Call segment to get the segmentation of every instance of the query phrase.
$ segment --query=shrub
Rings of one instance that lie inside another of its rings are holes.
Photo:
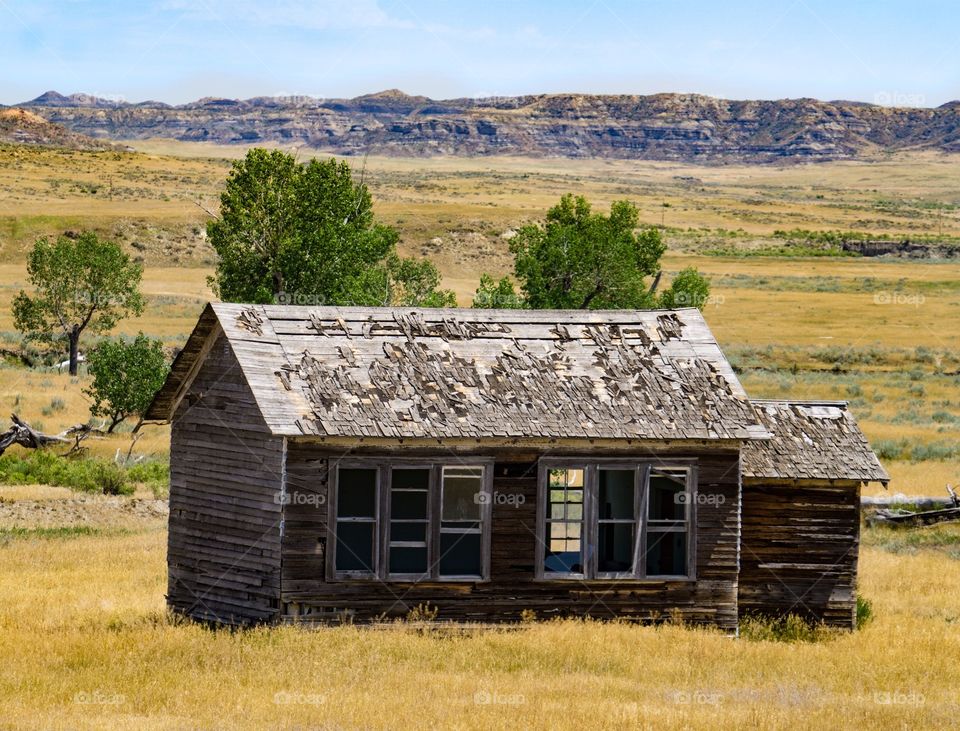
[[[93,458],[75,459],[67,459],[45,450],[36,450],[23,457],[7,453],[0,458],[0,484],[43,484],[66,487],[85,492],[108,494],[132,494],[133,488],[129,481],[126,470],[111,461]]]
[[[133,489],[129,484],[127,472],[121,467],[113,462],[99,461],[93,461],[91,470],[93,479],[100,492],[111,495],[132,494]]]
[[[759,616],[750,616],[743,619],[740,624],[740,637],[750,641],[789,642],[816,642],[829,638],[834,632],[821,624],[812,623],[795,614],[790,614],[784,617],[778,618]]]
[[[429,603],[421,603],[412,608],[406,615],[407,622],[433,622],[437,617],[440,610],[436,607],[431,607]]]
[[[132,482],[141,483],[151,490],[156,498],[166,498],[169,493],[169,463],[164,461],[145,461],[132,466],[127,469],[127,476]]]
[[[873,618],[873,609],[872,604],[869,600],[858,594],[856,598],[856,606],[855,623],[856,629],[861,629],[867,625]]]

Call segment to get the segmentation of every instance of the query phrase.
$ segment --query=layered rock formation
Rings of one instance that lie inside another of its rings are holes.
[[[699,95],[613,96],[562,94],[483,99],[434,100],[393,90],[351,99],[321,99],[309,97],[261,97],[244,100],[206,98],[176,107],[157,102],[123,103],[78,94],[67,97],[51,91],[21,106],[78,133],[113,140],[160,138],[228,144],[276,143],[310,147],[342,154],[368,154],[407,156],[455,155],[472,156],[503,154],[715,162],[852,159],[882,150],[925,149],[960,152],[960,101],[933,108],[894,108],[851,102],[823,102],[811,99],[767,101],[730,101]]]

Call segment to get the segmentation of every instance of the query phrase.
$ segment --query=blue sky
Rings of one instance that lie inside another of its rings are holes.
[[[248,97],[258,95],[301,94],[324,97],[352,96],[392,88],[439,98],[550,92],[636,93],[674,91],[734,98],[814,97],[931,107],[960,97],[960,5],[954,0],[875,1],[769,0],[764,2],[640,0],[554,0],[453,2],[431,0],[284,0],[275,3],[220,0],[45,1],[0,0],[0,104],[22,102],[44,91],[83,92],[135,101],[153,98],[177,104],[203,96]]]

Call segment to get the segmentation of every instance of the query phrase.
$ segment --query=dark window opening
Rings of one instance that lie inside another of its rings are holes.
[[[418,581],[434,579],[483,580],[487,572],[491,504],[488,481],[492,476],[488,467],[476,466],[380,464],[374,467],[344,466],[337,468],[335,510],[331,518],[333,548],[332,565],[334,574],[345,578],[378,577],[383,580]]]
[[[377,508],[378,474],[376,469],[342,469],[338,471],[337,493],[335,567],[337,572],[371,574],[376,571],[377,531]]]

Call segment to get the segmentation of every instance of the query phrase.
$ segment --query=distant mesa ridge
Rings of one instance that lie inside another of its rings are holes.
[[[409,95],[395,89],[348,99],[331,99],[306,96],[258,97],[242,100],[208,97],[177,106],[154,101],[132,103],[82,94],[63,95],[52,90],[18,106],[81,135],[110,140],[160,138],[228,144],[274,143],[312,147],[343,155],[372,154],[403,156],[460,156],[515,155],[585,157],[680,161],[751,162],[856,159],[883,151],[915,149],[960,152],[960,102],[951,102],[936,108],[895,108],[858,102],[805,99],[734,101],[693,94],[617,95],[557,94],[439,100]]]

